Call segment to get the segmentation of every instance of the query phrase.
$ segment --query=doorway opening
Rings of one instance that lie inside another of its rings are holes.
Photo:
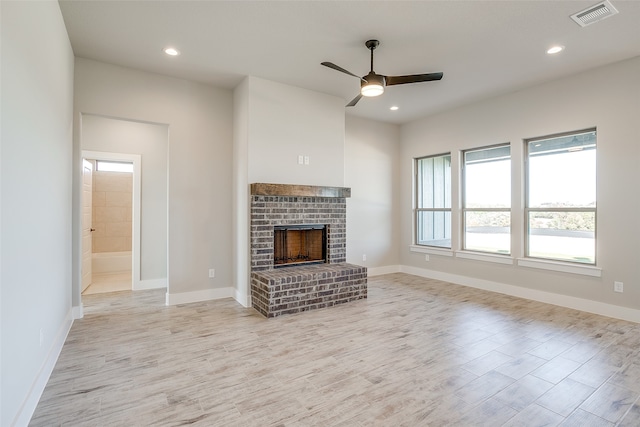
[[[140,156],[129,154],[83,151],[82,228],[82,295],[129,290],[135,289],[135,277],[139,278],[140,224]]]
[[[75,316],[80,319],[83,314],[82,280],[83,270],[93,267],[91,262],[82,262],[82,256],[86,254],[83,243],[81,228],[83,203],[82,192],[82,159],[119,163],[133,163],[133,180],[131,222],[131,258],[125,258],[124,262],[130,264],[132,277],[128,289],[135,291],[168,287],[167,273],[168,235],[168,160],[169,127],[167,124],[153,123],[81,112],[78,136],[80,149],[77,170],[73,176],[78,178],[74,183],[77,196],[74,227],[78,230],[77,239],[74,243],[74,271],[73,292]],[[122,256],[119,260],[109,259],[108,262],[122,262]],[[142,161],[144,157],[144,180],[142,176]]]

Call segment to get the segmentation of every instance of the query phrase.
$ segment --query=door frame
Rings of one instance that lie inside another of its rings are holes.
[[[141,203],[141,155],[133,154],[105,152],[98,151],[82,150],[81,155],[82,159],[110,161],[116,161],[133,163],[133,180],[132,203],[132,290],[139,290],[144,288],[141,285],[140,267],[141,227],[140,221]]]

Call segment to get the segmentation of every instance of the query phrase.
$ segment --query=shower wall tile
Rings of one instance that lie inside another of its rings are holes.
[[[95,171],[93,182],[92,226],[95,230],[93,234],[93,252],[118,252],[131,250],[132,218],[132,192],[133,186],[132,173]]]
[[[96,222],[122,222],[127,220],[127,212],[131,208],[122,207],[118,207],[107,206],[103,207],[94,207],[93,214],[94,212],[93,219]]]
[[[92,236],[95,241],[96,238],[105,237],[106,235],[106,223],[96,222],[95,219],[92,223],[92,228],[96,231],[94,231]],[[93,252],[97,252],[94,249]]]
[[[132,192],[132,174],[130,173],[96,171],[94,175],[94,191],[117,192]]]
[[[101,207],[106,206],[106,193],[103,191],[94,191],[92,197],[92,206],[95,207]]]
[[[130,221],[128,222],[106,222],[106,236],[113,237],[131,237],[132,233],[132,225]]]
[[[132,192],[120,192],[110,191],[105,193],[106,199],[106,206],[114,206],[127,207],[132,208]]]
[[[93,238],[93,243],[94,253],[109,252],[114,252],[127,251],[131,250],[131,246],[126,244],[131,241],[125,237],[102,237],[98,238]]]

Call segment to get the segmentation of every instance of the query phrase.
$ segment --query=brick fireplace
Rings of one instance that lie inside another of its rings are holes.
[[[350,188],[255,183],[251,185],[251,294],[253,307],[266,317],[271,317],[330,306],[367,297],[367,268],[346,263],[346,198],[350,196]],[[291,245],[284,250],[280,247],[282,243],[282,230],[291,230]],[[319,250],[322,255],[318,256],[317,242],[318,234],[310,230],[322,230]],[[305,230],[305,236],[298,234]]]

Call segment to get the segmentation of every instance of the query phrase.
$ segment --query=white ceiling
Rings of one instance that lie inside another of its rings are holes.
[[[369,70],[369,52],[363,42],[374,37],[382,42],[375,52],[374,71],[386,75],[400,75],[443,71],[445,77],[440,81],[389,87],[379,98],[364,98],[346,113],[381,121],[403,123],[441,111],[610,63],[640,55],[640,1],[612,0],[619,14],[584,28],[573,22],[569,16],[597,3],[598,1],[213,1],[59,1],[75,55],[110,63],[233,89],[244,77],[249,75],[341,97],[348,103],[359,91],[359,80],[320,65],[321,61],[330,61],[358,75],[366,75]],[[554,57],[544,53],[553,43],[566,46],[565,51]],[[172,45],[182,52],[178,57],[168,57],[161,50]],[[389,111],[391,105],[400,106],[398,111]]]

